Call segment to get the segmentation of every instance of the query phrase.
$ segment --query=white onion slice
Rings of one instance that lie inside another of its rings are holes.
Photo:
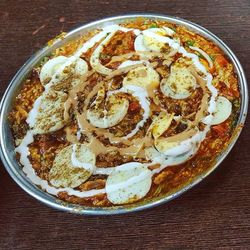
[[[204,51],[197,47],[191,46],[188,47],[191,48],[191,49],[196,51],[200,53],[207,61],[209,64],[209,68],[212,68],[213,67],[213,63],[211,59],[208,54]]]

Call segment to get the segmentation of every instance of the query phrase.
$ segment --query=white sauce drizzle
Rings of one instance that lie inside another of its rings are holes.
[[[99,73],[106,75],[109,75],[113,70],[109,68],[106,67],[100,63],[100,54],[102,51],[104,46],[111,40],[115,33],[119,30],[125,32],[132,30],[137,34],[138,34],[138,30],[130,29],[125,28],[118,25],[110,25],[112,26],[108,26],[104,27],[104,29],[103,33],[101,37],[104,38],[106,35],[106,38],[100,43],[91,56],[90,61],[91,66]]]
[[[108,75],[113,71],[112,69],[108,68],[101,64],[99,59],[101,51],[103,50],[104,45],[106,45],[108,43],[115,33],[115,31],[111,33],[100,43],[91,56],[90,61],[91,66],[99,73],[103,74]]]
[[[144,62],[145,61],[137,61],[127,60],[123,62],[119,65],[118,69],[133,65],[140,64]]]
[[[118,25],[116,24],[110,24],[112,25],[106,24],[103,28],[104,31],[109,32],[113,32],[119,30],[124,32],[133,31],[135,35],[138,35],[142,32],[138,29],[126,28]]]
[[[193,136],[192,137],[180,142],[177,146],[167,150],[163,153],[166,155],[174,157],[185,153],[191,150],[194,145],[199,142],[200,142],[203,137],[203,132],[199,132]]]
[[[209,68],[212,68],[213,67],[213,63],[211,59],[208,54],[204,51],[197,47],[191,46],[188,47],[191,48],[191,49],[196,51],[200,53],[207,61],[209,64]]]
[[[191,150],[184,154],[179,156],[175,157],[164,158],[163,154],[161,154],[157,151],[156,151],[159,155],[154,158],[155,162],[156,163],[160,164],[160,167],[153,170],[152,171],[153,174],[155,174],[159,173],[167,167],[170,166],[172,166],[180,164],[192,157],[192,155],[193,155],[197,152],[198,148],[197,146],[194,146]]]
[[[86,52],[91,48],[98,42],[102,39],[107,35],[107,31],[103,31],[94,36],[89,40],[77,51],[75,55],[76,57],[80,57],[82,54]]]

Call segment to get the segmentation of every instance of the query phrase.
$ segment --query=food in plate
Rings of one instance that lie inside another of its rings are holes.
[[[100,29],[93,30],[60,47],[47,56],[34,68],[25,80],[9,115],[10,122],[16,147],[15,152],[24,172],[33,183],[48,193],[68,202],[90,206],[103,207],[135,203],[139,201],[147,201],[168,194],[190,182],[213,166],[218,155],[222,153],[229,143],[236,126],[240,108],[240,95],[237,77],[233,65],[216,44],[182,26],[155,19],[140,18],[119,24],[107,25]]]

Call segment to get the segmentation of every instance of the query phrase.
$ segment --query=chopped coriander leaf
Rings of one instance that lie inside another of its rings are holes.
[[[213,62],[215,60],[215,56],[213,55],[209,55],[209,56]]]
[[[236,108],[234,109],[239,109],[240,107],[240,102],[239,98],[235,98],[232,102],[234,107]]]
[[[195,42],[194,40],[187,40],[186,43],[187,46],[193,46]]]
[[[45,56],[41,61],[41,65],[43,65],[50,59],[49,56]]]
[[[233,112],[232,110],[232,120],[230,128],[231,128],[231,131],[233,131],[237,125],[238,121],[238,117],[240,112],[240,100],[237,98],[233,100],[232,103],[233,107],[232,108]]]
[[[157,28],[160,27],[156,24],[153,24],[149,27],[152,28]]]
[[[202,54],[198,52],[197,54],[199,58],[204,59],[206,58],[202,55]]]

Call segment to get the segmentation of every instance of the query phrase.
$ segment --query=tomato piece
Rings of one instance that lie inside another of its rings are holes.
[[[223,124],[217,124],[219,125],[212,126],[212,128],[216,133],[220,135],[224,135],[226,133],[227,129],[227,128],[226,124],[222,123]]]
[[[223,67],[227,66],[228,62],[224,56],[220,55],[216,56],[216,59],[215,59],[218,64],[222,67]]]
[[[134,101],[130,103],[129,106],[129,112],[132,113],[136,113],[140,111],[140,104],[138,102]]]

